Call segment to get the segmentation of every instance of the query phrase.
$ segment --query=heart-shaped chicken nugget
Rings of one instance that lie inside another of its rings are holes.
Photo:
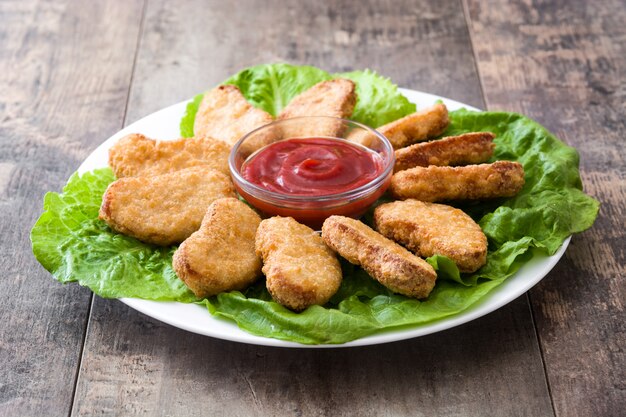
[[[226,291],[245,289],[261,275],[261,259],[255,252],[255,237],[261,219],[257,213],[244,203],[235,198],[223,198],[217,200],[210,205],[202,222],[200,229],[183,242],[173,256],[173,266],[178,276],[198,297],[203,298]]]
[[[263,271],[266,276],[266,282],[267,288],[275,301],[293,310],[300,311],[312,305],[323,305],[337,292],[342,280],[342,271],[338,260],[332,250],[325,245],[321,237],[313,230],[290,217],[277,217],[263,220],[257,232],[256,239],[256,249],[263,259]]]

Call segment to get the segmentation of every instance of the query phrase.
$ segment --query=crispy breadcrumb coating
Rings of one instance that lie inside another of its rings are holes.
[[[348,118],[352,115],[357,99],[354,82],[346,79],[336,79],[320,82],[292,99],[279,115],[278,120],[304,116],[327,116],[341,118]],[[292,137],[321,136],[337,136],[341,134],[344,125],[338,121],[332,120],[321,122],[320,121],[304,123],[297,127],[289,126],[287,136]]]
[[[414,298],[426,298],[434,287],[437,276],[432,266],[422,259],[414,255],[404,248],[373,230],[358,220],[341,216],[330,216],[324,223],[322,229],[322,236],[326,244],[350,262],[360,266],[371,276],[392,291]]]
[[[168,141],[153,140],[141,134],[129,134],[118,141],[109,149],[109,164],[117,178],[137,176],[147,176],[158,175],[177,171],[199,165],[205,165],[229,176],[228,159],[230,147],[222,141],[206,137],[186,138]]]
[[[255,129],[272,122],[273,118],[270,114],[261,109],[255,107],[249,103],[242,94],[238,87],[231,85],[221,85],[205,94],[197,112],[194,124],[194,136],[206,136],[222,140],[232,147],[235,143],[245,135]]]
[[[443,133],[449,124],[448,113],[446,106],[442,104],[436,104],[436,105],[406,116],[402,118],[381,126],[376,129],[388,138],[395,150],[417,142],[435,138]]]
[[[381,205],[376,208],[374,214],[374,222],[376,230],[389,238],[402,244],[419,256],[428,257],[438,254],[446,256],[454,261],[461,272],[474,272],[486,263],[487,249],[487,239],[480,227],[474,220],[461,210],[445,205],[411,200],[397,201]]]
[[[256,250],[263,260],[263,271],[266,276],[267,288],[275,301],[293,310],[300,311],[312,305],[324,305],[339,288],[342,278],[342,273],[340,265],[335,255],[324,243],[321,237],[314,231],[308,227],[299,223],[290,217],[273,217],[262,221],[257,231],[256,240]]]
[[[411,198],[423,201],[434,202],[457,200],[472,200],[514,196],[521,190],[524,184],[524,169],[520,163],[508,161],[498,161],[491,164],[483,164],[458,167],[441,167],[437,166],[417,167],[395,173],[392,177],[390,191],[393,196],[398,199],[407,199]]]
[[[346,79],[335,79],[333,80],[323,81],[315,85],[293,98],[285,108],[279,114],[278,119],[285,119],[303,116],[327,116],[343,118],[349,118],[352,114],[356,102],[355,83]]]
[[[261,260],[255,251],[255,240],[256,232],[261,220],[258,214],[243,202],[235,198],[221,198],[213,202],[207,210],[199,230],[195,232],[180,245],[173,257],[173,266],[179,278],[200,298],[211,296],[225,291],[242,290],[254,282],[261,274]]]
[[[163,246],[182,242],[199,228],[207,208],[212,202],[219,198],[236,196],[230,178],[222,173],[205,166],[198,166],[175,172],[151,177],[130,177],[118,179],[109,185],[103,197],[99,218],[103,220],[114,230],[120,233],[134,237],[144,242]]]
[[[431,165],[444,166],[449,166],[475,164],[486,162],[492,157],[495,146],[493,143],[494,135],[488,132],[475,132],[456,136],[452,136],[429,142],[415,144],[395,151],[396,161],[394,167],[395,172],[419,166],[426,167]]]

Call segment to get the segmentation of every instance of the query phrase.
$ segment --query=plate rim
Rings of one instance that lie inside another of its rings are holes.
[[[459,326],[484,316],[500,308],[526,293],[531,288],[543,279],[554,267],[564,254],[571,240],[569,235],[554,255],[536,254],[515,273],[491,291],[483,298],[459,313],[423,324],[407,328],[377,332],[373,334],[341,344],[317,344],[311,345],[254,335],[242,329],[233,321],[212,315],[206,308],[196,304],[147,300],[132,298],[117,298],[121,302],[143,314],[167,324],[194,333],[228,341],[256,345],[287,348],[344,348],[375,345],[405,340],[439,332]],[[144,125],[151,124],[152,119],[158,120],[162,117],[175,118],[169,113],[177,113],[176,135],[172,135],[173,129],[169,128],[170,138],[158,137],[166,140],[178,137],[179,122],[191,98],[156,111],[130,124],[111,136],[97,147],[80,165],[77,172],[82,173],[106,166],[106,157],[112,144],[124,135],[137,132],[146,134]],[[451,110],[462,108],[475,111],[482,111],[477,108],[452,99],[412,89],[399,88],[400,92],[412,102],[419,106],[426,102],[430,104],[440,100]],[[200,327],[184,320],[185,314],[197,315],[200,310],[202,314],[203,320],[211,324],[210,328]],[[512,284],[518,284],[514,278],[527,275],[531,275],[529,279],[511,289]]]

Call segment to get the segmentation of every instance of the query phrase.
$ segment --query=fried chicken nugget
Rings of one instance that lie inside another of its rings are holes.
[[[351,116],[356,104],[355,84],[351,80],[343,79],[334,79],[321,82],[315,85],[293,98],[277,117],[281,120],[295,117],[306,116],[327,116],[343,118],[347,118]]]
[[[486,263],[487,249],[487,239],[480,227],[472,218],[460,210],[446,205],[422,202],[417,200],[405,200],[384,204],[377,207],[374,212],[374,223],[376,230],[387,237],[402,244],[419,256],[428,257],[438,254],[446,256],[454,261],[461,272],[474,272]]]
[[[324,223],[322,229],[322,236],[326,244],[350,262],[361,266],[367,273],[392,291],[414,298],[426,298],[434,287],[437,276],[432,266],[422,259],[412,254],[406,249],[373,230],[358,220],[341,216],[330,216]]]
[[[194,293],[198,297],[202,298],[214,295],[224,291],[241,290],[253,283],[261,274],[261,258],[255,253],[255,235],[261,219],[257,213],[244,203],[235,198],[220,198],[212,203],[207,210],[199,230],[195,232],[180,245],[173,257],[173,266],[178,276]]]
[[[521,190],[524,184],[524,169],[520,163],[508,161],[498,161],[491,164],[483,164],[458,167],[441,167],[437,166],[417,167],[395,173],[392,178],[389,190],[396,199],[407,199],[411,198],[428,202],[436,202],[454,200],[472,200],[514,196]]]
[[[342,278],[342,271],[336,256],[324,243],[321,237],[314,231],[308,227],[299,223],[290,217],[273,217],[262,221],[257,231],[256,240],[256,250],[263,260],[263,271],[266,276],[266,282],[267,288],[275,301],[293,310],[300,311],[312,305],[324,305],[339,288]]]
[[[432,165],[442,166],[476,164],[486,162],[492,156],[495,145],[493,144],[494,134],[489,132],[474,132],[456,136],[452,136],[429,142],[415,144],[395,151],[396,161],[394,167],[395,172],[419,166],[426,167]]]
[[[272,122],[272,116],[263,110],[252,106],[244,97],[238,87],[231,85],[221,85],[205,94],[197,112],[194,124],[194,135],[199,136],[207,136],[221,140],[232,146],[246,134],[257,128]]]
[[[335,79],[321,82],[315,85],[292,99],[277,117],[281,120],[304,116],[326,116],[342,118],[348,118],[352,115],[357,99],[354,82],[346,79]],[[336,121],[329,121],[323,123],[317,122],[313,124],[303,122],[300,126],[291,128],[287,135],[292,137],[311,136],[338,136],[343,128],[342,124]]]
[[[119,179],[110,184],[104,195],[99,215],[112,229],[120,233],[134,237],[144,242],[159,245],[168,245],[182,242],[199,228],[207,208],[212,202],[219,198],[236,196],[230,178],[222,173],[205,166],[198,166],[171,173],[148,177],[129,177]]]
[[[404,117],[379,127],[376,129],[388,138],[395,150],[417,142],[435,138],[444,132],[449,124],[448,113],[446,106],[442,104],[435,105]]]
[[[228,158],[230,151],[230,147],[222,141],[206,137],[185,138],[169,141],[154,140],[137,133],[124,136],[109,149],[109,164],[117,178],[137,176],[147,176],[158,175],[177,171],[199,165],[205,165],[229,176]]]

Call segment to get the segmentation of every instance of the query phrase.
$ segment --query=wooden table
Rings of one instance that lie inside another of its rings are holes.
[[[0,416],[126,415],[197,416],[201,415],[542,416],[623,416],[626,412],[625,337],[624,138],[626,131],[626,4],[623,0],[552,2],[454,0],[426,1],[194,1],[176,2],[163,0],[73,1],[3,0],[0,5],[0,306]],[[44,192],[59,190],[79,164],[98,145],[129,122],[209,88],[245,66],[276,61],[315,65],[331,71],[372,68],[402,86],[446,96],[481,108],[519,111],[537,120],[581,152],[581,172],[586,191],[602,202],[601,213],[593,228],[573,238],[564,258],[539,285],[507,306],[467,325],[421,338],[384,345],[349,349],[280,349],[237,344],[188,333],[148,318],[117,301],[94,297],[87,288],[57,283],[33,258],[27,233],[41,212]]]

